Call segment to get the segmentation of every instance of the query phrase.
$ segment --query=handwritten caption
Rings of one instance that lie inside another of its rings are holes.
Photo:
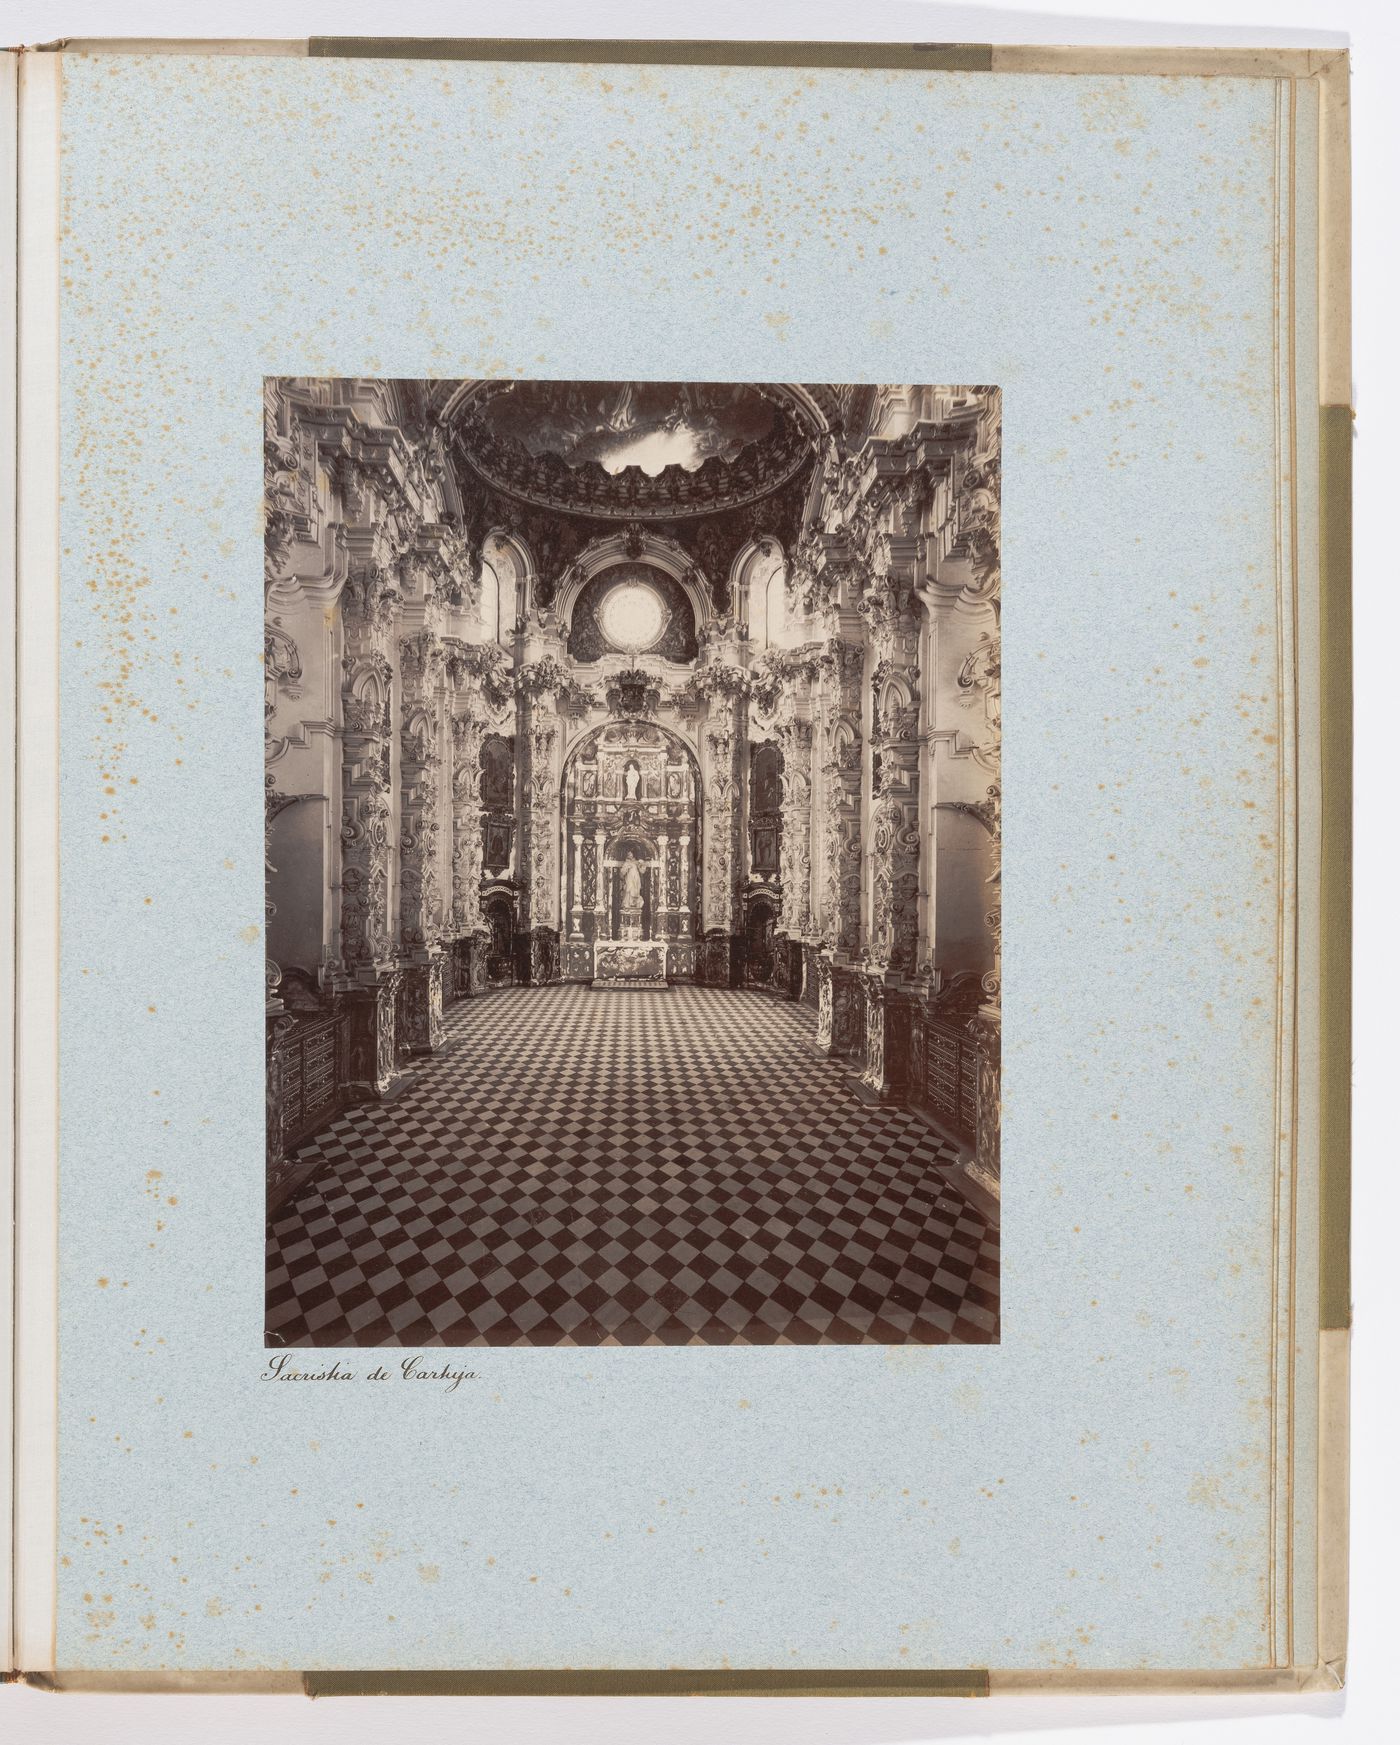
[[[443,1362],[430,1361],[419,1354],[399,1360],[395,1365],[377,1365],[369,1371],[359,1371],[347,1366],[337,1359],[326,1365],[307,1367],[300,1364],[292,1354],[283,1352],[271,1358],[261,1376],[261,1381],[370,1383],[401,1381],[438,1383],[450,1394],[463,1383],[480,1379],[478,1372]]]

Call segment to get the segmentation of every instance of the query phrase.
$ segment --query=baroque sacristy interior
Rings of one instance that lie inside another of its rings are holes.
[[[999,1338],[1000,872],[1000,392],[992,387],[830,384],[269,379],[266,383],[267,1343],[288,1346],[978,1343]]]

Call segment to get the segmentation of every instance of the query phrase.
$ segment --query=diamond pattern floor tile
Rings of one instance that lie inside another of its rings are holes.
[[[563,987],[501,990],[448,1011],[445,1052],[421,1064],[397,1098],[349,1111],[309,1142],[317,1172],[269,1228],[266,1341],[273,1346],[521,1346],[986,1343],[998,1340],[999,1235],[946,1177],[956,1153],[909,1112],[861,1104],[844,1071],[812,1054],[812,1012],[748,992],[682,987],[656,993]]]

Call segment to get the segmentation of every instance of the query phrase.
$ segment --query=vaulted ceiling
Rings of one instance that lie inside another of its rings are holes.
[[[535,560],[544,605],[565,570],[592,540],[628,524],[667,536],[683,547],[711,588],[717,611],[727,610],[727,579],[736,554],[750,541],[768,536],[791,548],[800,533],[803,509],[819,448],[839,419],[838,390],[828,385],[706,383],[484,381],[431,383],[424,409],[444,432],[471,540],[501,528],[524,540]]]

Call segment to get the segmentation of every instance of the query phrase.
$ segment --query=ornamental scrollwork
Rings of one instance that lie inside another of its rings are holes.
[[[264,439],[264,506],[265,587],[272,587],[279,579],[297,536],[302,517],[297,487],[300,472],[300,458],[297,437],[269,433]]]
[[[656,678],[640,668],[630,668],[617,673],[606,686],[605,695],[607,709],[613,718],[653,718],[659,713],[661,705],[661,691]]]
[[[734,699],[746,697],[750,690],[750,676],[744,669],[730,663],[712,662],[695,673],[683,689],[682,695],[691,700],[700,701],[720,696]]]
[[[285,686],[295,695],[301,694],[296,689],[303,677],[303,667],[297,642],[274,622],[265,623],[265,718],[270,719],[276,710],[279,687]]]

